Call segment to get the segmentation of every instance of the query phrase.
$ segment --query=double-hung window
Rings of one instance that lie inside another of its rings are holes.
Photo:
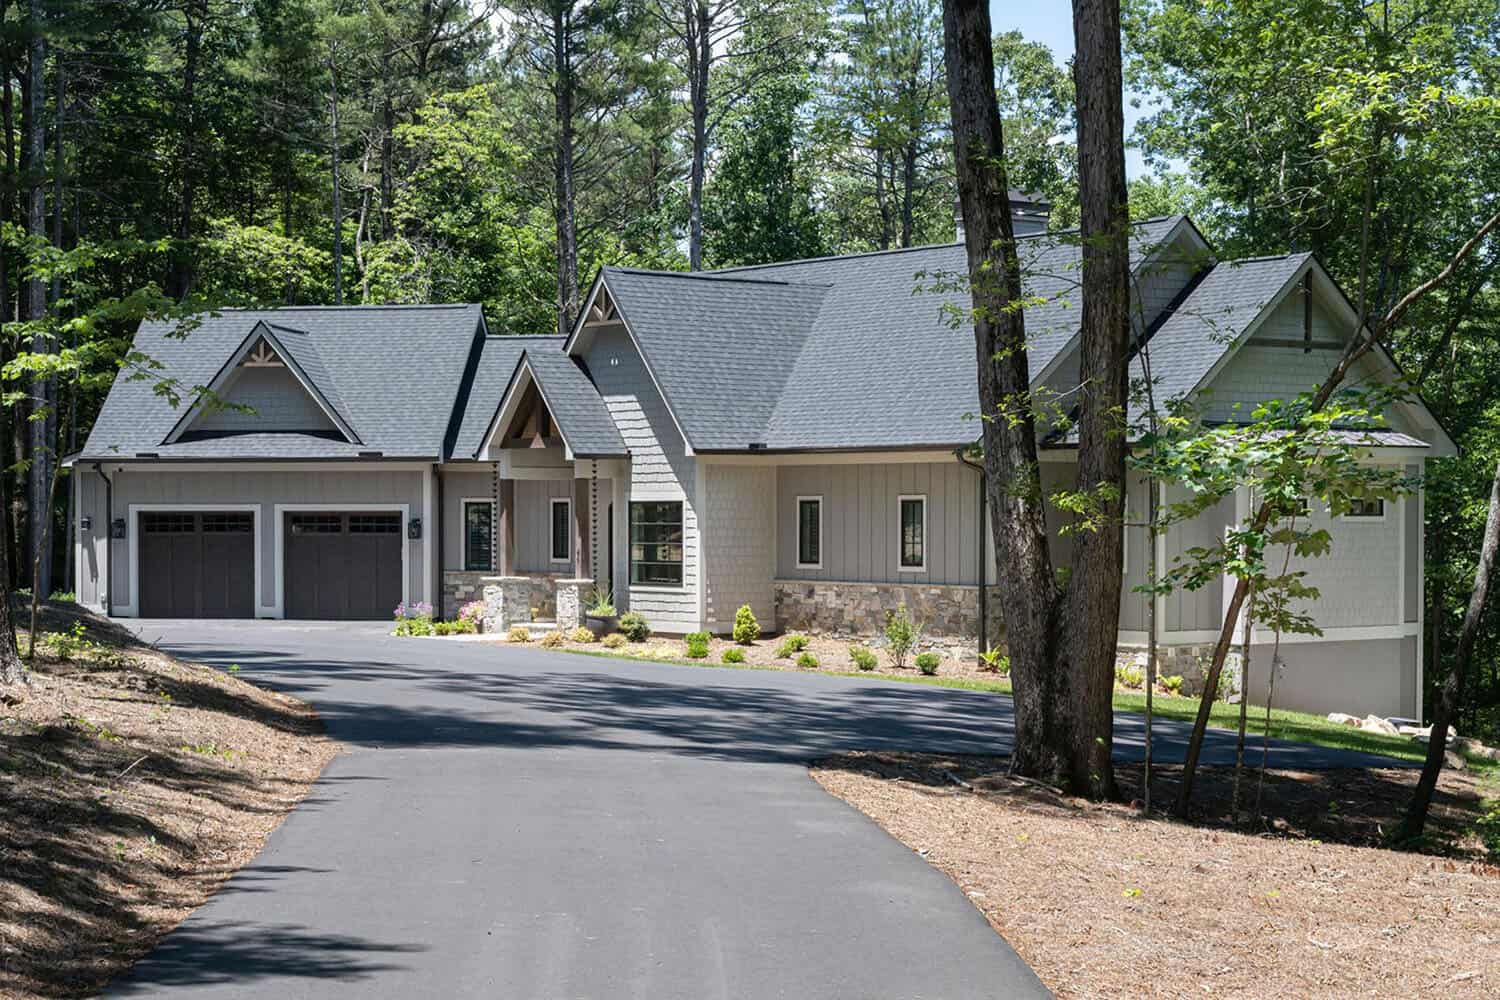
[[[568,498],[553,497],[550,503],[550,560],[554,563],[565,563],[571,560],[571,529],[572,525],[571,502]]]
[[[796,498],[797,521],[797,567],[807,569],[822,569],[821,548],[822,524],[822,506],[823,498],[819,496],[800,496]]]
[[[679,587],[683,584],[683,503],[679,501],[632,501],[629,508],[630,554],[630,580],[632,584]]]
[[[898,569],[903,572],[925,572],[926,495],[903,495],[898,498]]]
[[[494,503],[487,500],[463,500],[463,566],[466,571],[492,571]]]

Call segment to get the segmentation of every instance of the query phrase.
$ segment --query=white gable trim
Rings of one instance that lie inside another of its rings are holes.
[[[252,329],[207,387],[210,392],[218,393],[235,373],[244,359],[260,339],[265,339],[303,388],[350,444],[362,444],[355,432],[332,406],[274,334],[269,324],[261,319]],[[208,408],[207,401],[201,399],[185,412],[163,441],[163,445],[174,444]]]

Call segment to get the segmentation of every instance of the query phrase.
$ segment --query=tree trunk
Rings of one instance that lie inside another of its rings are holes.
[[[710,7],[703,2],[690,6],[689,18],[696,34],[690,31],[688,60],[693,136],[690,172],[689,267],[691,271],[701,271],[703,238],[702,207],[708,137],[710,70],[713,54],[710,48],[712,21]]]
[[[392,238],[393,168],[393,134],[395,123],[393,103],[388,88],[383,95],[382,110],[382,127],[380,159],[380,236],[383,241]],[[383,69],[383,86],[389,87],[389,61],[387,57]]]
[[[1068,759],[1072,787],[1099,799],[1115,795],[1112,761],[1113,692],[1122,578],[1126,435],[1124,427],[1130,323],[1129,223],[1124,162],[1123,91],[1118,0],[1074,0],[1075,52],[1082,250],[1080,353],[1081,360],[1077,491],[1096,496],[1102,527],[1075,535],[1071,570],[1063,611],[1055,624],[1067,626],[1057,640],[1061,661],[1055,668],[1063,680],[1071,748]],[[1002,192],[1002,210],[1008,211],[1008,200]]]
[[[1067,732],[1057,729],[1058,687],[1053,667],[1054,619],[1057,603],[1047,536],[1030,391],[1023,311],[1012,306],[1021,300],[1021,279],[1008,203],[1003,134],[995,93],[989,10],[985,0],[947,0],[944,6],[944,36],[951,121],[970,282],[987,489],[999,568],[997,584],[1008,596],[1002,607],[1012,665],[1016,727],[1012,770],[1052,781],[1068,774]]]
[[[556,134],[554,155],[556,211],[555,218],[558,255],[558,329],[561,336],[569,333],[579,311],[578,262],[574,177],[576,83],[569,40],[572,32],[568,11],[560,5],[553,10],[553,55],[556,78],[554,107]]]
[[[188,246],[193,234],[196,173],[196,85],[199,66],[203,22],[206,12],[203,0],[190,0],[183,8],[185,24],[185,48],[181,95],[177,113],[182,130],[182,138],[179,165],[181,183],[177,237],[179,245],[175,248],[169,290],[171,295],[180,299],[190,291],[193,278],[193,255]]]
[[[918,153],[915,142],[907,144],[903,151],[901,221],[900,247],[907,248],[913,246],[914,234],[915,194]]]
[[[12,612],[10,579],[11,569],[9,562],[10,553],[8,547],[0,545],[0,686],[13,687],[26,682],[26,677],[17,646],[14,618]],[[5,477],[0,476],[0,502],[9,507],[9,491]]]
[[[6,534],[4,541],[6,573],[0,584],[7,592],[18,584],[15,571],[23,560],[25,530],[20,505],[11,502],[9,485],[10,469],[19,466],[25,456],[27,436],[25,426],[26,401],[19,400],[4,409],[7,422],[7,441],[11,452],[10,460],[0,472],[0,481],[4,481],[6,500],[4,511]],[[16,150],[12,48],[0,44],[0,112],[4,130],[5,184],[0,189],[0,223],[11,224],[15,218]],[[0,244],[0,322],[11,322],[15,317],[15,304],[10,297],[10,249]],[[10,338],[0,338],[0,362],[8,362],[14,353]]]
[[[38,379],[33,384],[34,415],[38,411],[43,415],[29,422],[32,461],[29,469],[28,504],[34,591],[50,594],[51,575],[50,534],[45,529],[50,520],[49,485],[56,457],[52,451],[56,424],[55,405],[55,382],[51,379]],[[42,118],[44,98],[45,39],[41,32],[41,0],[31,0],[31,33],[28,44],[28,72],[25,162],[28,191],[27,230],[31,237],[38,240],[47,238],[45,204],[45,130]],[[27,313],[30,320],[40,323],[46,316],[46,285],[39,276],[28,280]],[[32,350],[38,354],[52,351],[51,338],[39,332],[33,340]]]
[[[343,301],[342,252],[342,202],[340,168],[339,109],[339,92],[336,48],[331,46],[328,61],[330,73],[330,150],[332,197],[332,260],[334,305],[341,305]]]
[[[1443,766],[1450,723],[1459,708],[1458,695],[1463,676],[1474,647],[1487,599],[1491,575],[1500,546],[1500,464],[1496,465],[1485,529],[1473,587],[1450,669],[1436,693],[1427,753],[1421,776],[1404,819],[1394,838],[1398,842],[1411,841],[1423,833],[1436,784]]]

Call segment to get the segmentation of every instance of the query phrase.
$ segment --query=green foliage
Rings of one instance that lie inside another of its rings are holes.
[[[878,664],[878,658],[872,651],[862,645],[852,645],[849,650],[851,660],[858,670],[866,672],[874,671]]]
[[[611,589],[594,588],[590,596],[587,614],[594,617],[613,617],[618,614],[613,602],[613,594]]]
[[[897,668],[904,668],[907,658],[920,639],[922,628],[912,620],[905,603],[900,603],[895,611],[887,613],[884,635],[893,664]]]
[[[724,649],[721,657],[721,661],[726,664],[739,664],[746,662],[746,655],[744,650],[740,648],[732,646]]]
[[[539,642],[540,645],[546,648],[553,649],[563,647],[568,641],[568,637],[562,630],[554,629],[545,633]]]
[[[568,638],[573,642],[579,644],[592,644],[595,640],[595,636],[592,630],[585,626],[577,626],[568,633]]]
[[[917,654],[914,663],[923,675],[932,676],[937,674],[941,659],[940,654],[930,651]]]
[[[651,634],[651,630],[645,618],[637,612],[631,611],[621,616],[619,622],[619,631],[631,642],[638,643],[646,641]]]
[[[1500,857],[1500,799],[1488,799],[1483,804],[1484,812],[1477,821],[1476,828],[1481,840],[1490,854],[1496,857]]]
[[[1008,675],[1010,671],[1010,657],[993,648],[983,651],[979,654],[983,670],[1004,675]]]
[[[1144,685],[1145,673],[1142,668],[1133,664],[1118,664],[1115,669],[1115,683],[1131,690],[1141,689]]]
[[[810,642],[809,637],[802,634],[792,633],[784,636],[777,648],[776,653],[777,658],[787,658],[806,649]]]
[[[417,618],[402,618],[396,622],[393,634],[397,636],[431,636],[437,634],[437,628],[430,617],[419,617]]]
[[[440,636],[448,636],[462,634],[475,634],[478,630],[478,626],[473,620],[460,619],[449,622],[440,621],[432,623],[433,634]]]
[[[1184,682],[1184,678],[1180,675],[1168,675],[1160,678],[1160,682],[1163,688],[1172,695],[1180,695]]]
[[[520,643],[524,643],[529,642],[531,637],[530,631],[527,627],[520,625],[515,625],[510,628],[507,633],[507,640],[511,642]]]
[[[732,634],[734,641],[742,645],[751,645],[760,637],[761,631],[759,624],[750,606],[746,604],[737,609]]]
[[[697,631],[684,635],[688,658],[699,659],[706,658],[708,654],[711,636],[707,631]]]
[[[799,668],[808,669],[816,669],[819,665],[819,661],[817,657],[810,652],[803,652],[796,658],[796,664]]]
[[[624,635],[618,632],[613,632],[603,637],[600,642],[602,647],[613,650],[618,649],[626,645],[628,641]]]

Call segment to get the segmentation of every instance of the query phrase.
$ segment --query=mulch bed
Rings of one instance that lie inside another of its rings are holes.
[[[74,620],[85,623],[88,645],[64,659],[52,643],[44,643],[27,687],[12,692],[0,708],[0,996],[88,996],[146,952],[260,849],[267,836],[302,798],[337,749],[306,702],[265,690],[205,666],[181,661],[141,643],[116,625],[73,606],[50,607],[42,631],[67,632]]]
[[[1431,828],[1443,842],[1443,856],[1406,853],[1375,846],[1400,815],[1417,771],[1272,772],[1263,795],[1266,816],[1251,832],[1232,829],[1227,814],[1233,769],[1200,769],[1197,785],[1200,816],[1193,826],[1144,815],[1132,805],[1088,803],[1006,777],[1004,759],[891,753],[857,753],[819,762],[811,773],[827,790],[852,804],[952,878],[1053,991],[1064,997],[1312,997],[1397,996],[1492,997],[1500,995],[1500,866],[1480,860],[1481,846],[1468,833],[1489,779],[1460,771],[1443,773]],[[1178,773],[1164,767],[1153,793],[1156,804],[1171,804]],[[1139,767],[1117,768],[1122,790],[1139,787]],[[1246,798],[1254,802],[1254,771]]]

